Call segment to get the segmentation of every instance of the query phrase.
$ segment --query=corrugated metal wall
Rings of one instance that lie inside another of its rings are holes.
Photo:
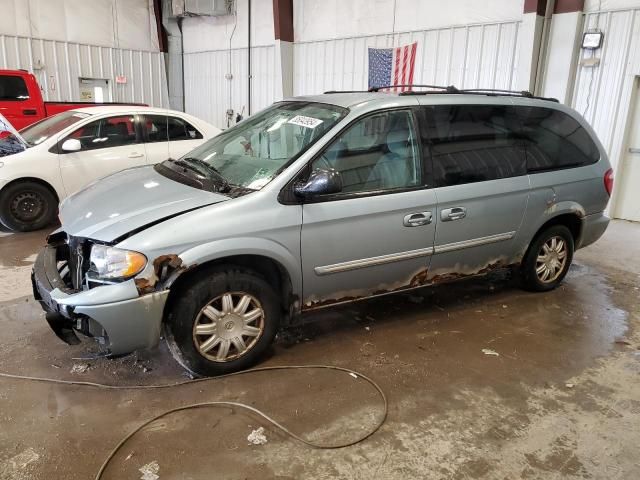
[[[414,84],[454,85],[466,88],[500,88],[507,89],[515,87],[518,58],[519,22],[503,22],[388,34],[294,43],[294,95],[319,93],[329,90],[367,89],[368,47],[386,48],[418,42],[415,64]]]
[[[185,110],[221,128],[227,128],[226,110],[231,108],[236,112],[243,112],[247,117],[247,85],[248,79],[247,48],[236,48],[229,50],[212,50],[184,54],[185,98]],[[256,46],[251,48],[252,92],[251,101],[253,114],[276,101],[275,87],[278,73],[275,64],[275,46]],[[224,75],[230,72],[234,76],[227,80]]]
[[[618,164],[623,144],[635,76],[640,74],[640,9],[588,13],[585,17],[584,31],[599,29],[604,32],[604,42],[602,48],[594,51],[582,50],[580,59],[595,57],[600,59],[599,65],[592,67],[578,65],[573,104],[574,108],[584,115],[588,122],[592,125],[610,156],[614,167]]]
[[[79,78],[96,78],[109,80],[111,99],[104,99],[116,102],[138,102],[160,107],[168,106],[166,75],[163,53],[155,52],[105,47],[58,41],[4,35],[0,35],[0,68],[9,69],[25,69],[34,73],[38,78],[45,100],[54,101],[80,101]],[[127,84],[115,84],[116,75],[124,75],[127,79]]]

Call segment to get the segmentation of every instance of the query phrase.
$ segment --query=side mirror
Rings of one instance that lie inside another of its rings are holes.
[[[77,139],[68,139],[63,142],[63,143],[61,147],[62,150],[66,152],[73,152],[80,151],[82,148],[81,142]]]
[[[294,191],[295,195],[302,198],[306,198],[318,195],[336,194],[342,191],[342,181],[340,173],[332,169],[327,170],[317,170],[313,172],[305,183],[299,183],[294,186]]]

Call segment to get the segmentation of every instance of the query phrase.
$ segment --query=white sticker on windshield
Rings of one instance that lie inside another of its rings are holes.
[[[315,128],[323,122],[323,121],[315,118],[301,115],[297,115],[289,120],[288,123],[297,125],[308,128]]]

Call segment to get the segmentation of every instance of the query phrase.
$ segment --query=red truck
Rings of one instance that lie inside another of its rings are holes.
[[[71,109],[99,105],[119,105],[117,103],[71,102],[44,102],[39,85],[34,75],[25,70],[0,70],[0,111],[12,124],[18,130],[23,128],[42,119]],[[131,104],[135,105],[145,105],[143,104]]]

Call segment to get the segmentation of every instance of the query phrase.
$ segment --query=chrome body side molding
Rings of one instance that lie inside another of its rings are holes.
[[[514,231],[477,238],[469,240],[430,247],[391,254],[354,260],[323,266],[318,266],[314,268],[314,272],[319,276],[343,272],[405,260],[463,249],[470,248],[512,239],[517,232]]]

